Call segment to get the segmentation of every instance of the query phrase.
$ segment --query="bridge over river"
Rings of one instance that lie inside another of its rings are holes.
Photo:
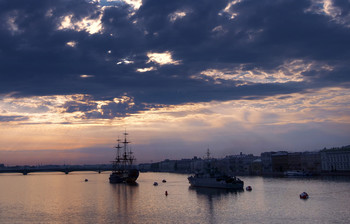
[[[100,166],[102,167],[95,166],[91,167],[77,166],[79,167],[73,166],[65,166],[61,167],[14,167],[4,168],[0,169],[0,173],[22,173],[23,175],[27,175],[28,173],[41,172],[62,172],[66,174],[69,174],[70,172],[83,171],[92,171],[100,173],[104,171],[111,171],[113,167],[107,166]]]

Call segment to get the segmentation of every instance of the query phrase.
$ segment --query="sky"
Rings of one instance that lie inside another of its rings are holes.
[[[34,1],[16,0],[0,0],[0,163],[7,165],[70,164],[87,164],[108,163],[114,158],[116,140],[126,130],[138,163],[146,163],[169,159],[204,157],[208,147],[213,157],[220,158],[242,152],[257,155],[266,151],[311,151],[350,144],[350,2],[346,0],[195,0],[38,0]]]

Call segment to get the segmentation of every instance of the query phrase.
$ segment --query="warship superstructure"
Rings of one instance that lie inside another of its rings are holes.
[[[189,184],[190,182],[191,187],[200,187],[213,188],[232,189],[239,190],[243,189],[244,183],[243,181],[238,178],[234,176],[230,176],[226,174],[222,173],[215,169],[215,167],[212,167],[209,149],[207,151],[207,157],[204,161],[205,165],[201,171],[194,173],[196,174],[188,177]]]

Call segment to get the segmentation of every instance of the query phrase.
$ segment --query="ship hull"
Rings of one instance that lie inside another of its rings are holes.
[[[126,179],[125,178],[125,182],[130,183],[135,183],[139,175],[139,171],[136,169],[131,169],[129,170],[128,171],[128,175]]]
[[[112,183],[123,183],[124,181],[124,176],[123,178],[120,174],[114,173],[112,173],[109,178],[109,182]]]
[[[210,188],[229,189],[234,189],[238,190],[243,189],[244,183],[243,181],[227,182],[229,181],[222,180],[218,180],[217,178],[213,178],[203,177],[205,178],[198,177],[194,177],[192,176],[188,178],[191,187],[201,187]]]
[[[139,175],[139,171],[136,169],[132,169],[128,170],[121,170],[113,172],[111,174],[109,178],[109,182],[114,184],[115,183],[135,183]]]

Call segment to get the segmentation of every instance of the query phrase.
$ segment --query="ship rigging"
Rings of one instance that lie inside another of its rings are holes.
[[[122,142],[119,137],[117,140],[117,145],[115,146],[116,150],[116,155],[115,160],[112,161],[113,169],[111,174],[109,178],[110,183],[135,183],[139,175],[139,171],[133,165],[134,160],[135,162],[135,158],[131,149],[129,146],[129,142],[127,139],[128,132],[127,134],[126,130],[123,134],[124,135],[124,139]]]

